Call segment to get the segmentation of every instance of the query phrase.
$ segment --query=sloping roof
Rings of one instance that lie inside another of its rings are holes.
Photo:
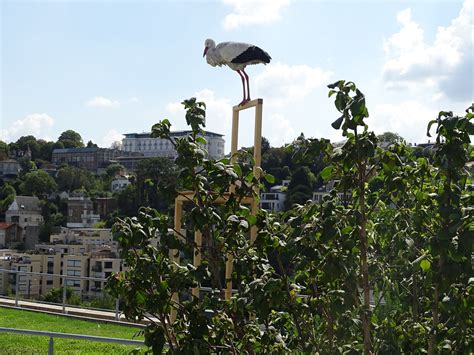
[[[54,149],[52,153],[54,154],[73,153],[94,153],[98,151],[100,149],[97,147],[84,147],[80,148],[62,148]]]
[[[0,222],[0,230],[4,230],[9,228],[15,224],[3,222]]]
[[[16,196],[13,202],[9,207],[8,210],[20,210],[36,211],[40,211],[39,203],[39,199],[37,197],[33,196]]]
[[[123,135],[127,138],[151,138],[151,133],[147,132],[143,132],[141,133],[124,133]],[[181,137],[190,135],[193,132],[190,130],[179,130],[175,131],[171,131],[170,134],[171,137]],[[203,134],[199,134],[199,136],[204,136],[204,137],[208,136],[213,137],[223,137],[224,135],[219,133],[208,131],[204,131],[204,133]]]

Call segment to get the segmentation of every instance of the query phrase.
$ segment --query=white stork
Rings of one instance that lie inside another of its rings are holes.
[[[206,62],[212,66],[219,66],[226,65],[237,72],[241,77],[243,88],[243,100],[239,105],[241,106],[250,101],[249,82],[248,76],[245,72],[245,66],[252,64],[257,64],[261,63],[266,64],[270,62],[271,58],[269,54],[257,46],[245,43],[233,42],[224,42],[220,43],[216,46],[215,42],[211,39],[207,39],[205,42],[205,47],[203,57],[206,56]]]

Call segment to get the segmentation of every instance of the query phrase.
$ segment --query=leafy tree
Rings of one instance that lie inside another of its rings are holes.
[[[109,178],[113,178],[118,174],[121,172],[125,171],[125,167],[121,164],[115,163],[114,164],[110,164],[106,169],[106,176]]]
[[[23,195],[37,196],[42,198],[48,195],[57,190],[57,185],[53,178],[49,174],[43,170],[34,170],[24,175],[22,179],[22,183],[20,185],[20,189]]]
[[[10,143],[10,148],[13,149],[21,150],[24,152],[31,151],[31,159],[34,160],[39,155],[39,151],[40,147],[37,140],[34,136],[30,135],[26,135],[28,136],[23,136],[18,139],[15,143]]]
[[[26,157],[22,157],[18,159],[17,160],[20,165],[21,169],[21,173],[22,175],[28,173],[37,169],[37,167],[35,163],[30,158]]]
[[[63,147],[66,148],[79,148],[84,147],[84,144],[81,135],[73,130],[67,130],[63,132],[62,132],[58,139],[57,143],[62,143]]]
[[[57,303],[62,303],[63,301],[63,287],[59,287],[61,288],[53,288],[47,292],[44,296],[44,301],[46,302]],[[79,296],[74,293],[74,289],[69,287],[66,287],[66,300],[67,304],[72,305],[77,305],[81,304],[81,301]]]
[[[0,160],[4,160],[8,159],[10,149],[9,148],[8,144],[0,140]]]
[[[474,133],[472,121],[474,105],[463,118],[443,111],[435,121],[437,138],[434,166],[425,157],[417,157],[401,142],[382,150],[377,138],[364,122],[368,114],[363,93],[353,83],[341,80],[329,86],[331,96],[335,95],[335,105],[341,116],[331,125],[341,131],[346,140],[342,147],[334,148],[328,140],[299,137],[291,148],[294,162],[305,161],[308,168],[316,159],[325,162],[321,177],[335,182],[333,190],[318,204],[308,203],[296,205],[284,213],[275,215],[262,210],[254,217],[244,203],[244,197],[254,196],[255,189],[261,182],[244,160],[205,161],[199,138],[205,116],[205,106],[194,99],[184,101],[187,122],[193,128],[191,136],[173,141],[170,136],[170,123],[166,119],[152,127],[153,135],[170,140],[175,144],[179,155],[176,162],[180,172],[176,181],[180,189],[195,192],[186,201],[184,228],[202,234],[202,246],[177,230],[169,231],[173,226],[172,218],[151,208],[141,208],[136,217],[119,219],[113,229],[129,269],[110,278],[108,285],[113,295],[122,297],[125,315],[131,319],[149,318],[151,322],[144,331],[146,345],[155,353],[160,353],[166,343],[171,353],[199,352],[260,353],[471,353],[474,342],[474,286],[472,262],[473,198],[464,167],[469,155],[470,136]],[[209,285],[212,291],[190,295],[188,290],[199,285]],[[224,277],[223,264],[232,260],[234,272]],[[350,200],[343,204],[337,193],[351,191]],[[222,291],[231,279],[235,289],[231,294]],[[257,237],[253,243],[247,234],[257,226]],[[190,259],[199,256],[203,260],[197,267],[190,264]],[[157,235],[160,241],[156,246],[152,241]]]
[[[37,158],[46,161],[51,162],[52,160],[52,152],[54,148],[54,142],[42,140],[41,139],[37,141],[39,146],[39,152]]]
[[[176,187],[176,180],[178,172],[173,162],[166,158],[158,157],[154,158],[145,159],[139,162],[136,169],[136,182],[139,206],[148,206],[153,207],[161,211],[166,211],[169,205],[171,204],[174,197],[174,191]]]
[[[96,180],[92,173],[85,169],[77,167],[71,166],[64,166],[59,169],[57,176],[57,181],[58,187],[60,191],[68,191],[70,192],[81,189],[85,189],[87,191],[94,189],[96,185]]]
[[[93,143],[90,139],[87,143],[86,147],[90,148],[93,147],[98,147],[98,145],[94,143]]]
[[[13,201],[16,195],[16,190],[9,184],[5,184],[0,190],[0,211],[2,212],[6,211]]]
[[[404,139],[397,133],[389,132],[385,132],[381,134],[377,136],[377,137],[380,142],[393,143],[399,143],[404,142]]]

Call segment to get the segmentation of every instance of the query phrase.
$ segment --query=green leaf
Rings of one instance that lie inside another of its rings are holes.
[[[273,175],[266,173],[264,176],[265,180],[269,183],[271,184],[275,183],[275,177]]]
[[[322,170],[320,174],[321,178],[325,181],[327,181],[331,178],[333,174],[334,166],[330,165],[328,166],[327,166]]]
[[[431,266],[431,262],[425,259],[420,262],[420,266],[424,272],[427,272],[429,270]]]

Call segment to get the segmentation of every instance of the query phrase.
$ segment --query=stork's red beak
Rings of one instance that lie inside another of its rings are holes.
[[[205,47],[203,55],[203,58],[205,56],[209,48],[207,47]]]

